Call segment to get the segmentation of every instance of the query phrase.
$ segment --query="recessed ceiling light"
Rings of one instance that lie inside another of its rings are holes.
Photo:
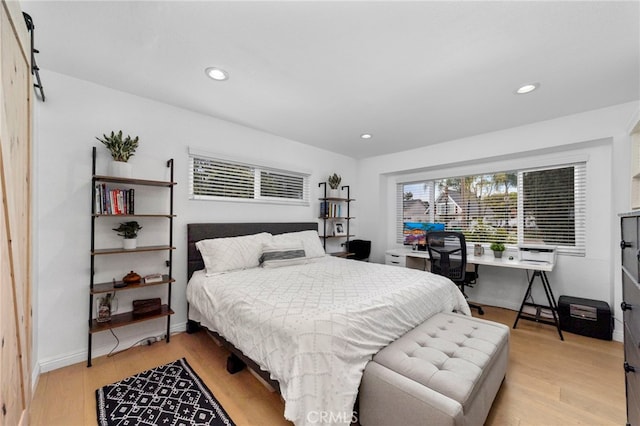
[[[361,139],[371,139],[372,137],[372,135],[367,133],[361,134]]]
[[[212,79],[218,81],[223,81],[228,79],[229,77],[227,72],[221,69],[214,67],[210,67],[205,69],[205,71],[206,75],[210,77]]]
[[[515,94],[526,94],[531,92],[539,88],[540,87],[540,83],[531,83],[522,86],[516,90]]]

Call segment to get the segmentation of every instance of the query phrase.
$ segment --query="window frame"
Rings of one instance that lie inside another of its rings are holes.
[[[306,206],[310,206],[310,173],[292,170],[281,166],[275,167],[270,165],[258,164],[248,161],[234,159],[215,154],[189,149],[189,153],[188,157],[189,161],[188,175],[189,185],[189,199],[194,200],[235,202],[248,203],[273,204],[285,205]],[[194,181],[196,173],[194,169],[194,161],[196,158],[202,161],[207,161],[242,168],[246,168],[253,176],[253,193],[251,197],[236,197],[232,196],[195,194],[195,188]],[[288,179],[300,179],[300,184],[302,187],[302,198],[295,198],[271,196],[265,196],[261,194],[263,189],[262,184],[263,173],[286,177]]]
[[[524,218],[522,190],[523,174],[529,172],[560,169],[574,166],[574,193],[575,241],[574,246],[550,244],[557,246],[557,252],[561,254],[579,256],[586,256],[586,234],[587,220],[586,216],[587,192],[587,161],[583,158],[573,158],[567,163],[556,163],[534,167],[515,167],[510,170],[497,170],[489,172],[474,171],[441,177],[443,173],[429,173],[429,175],[421,179],[418,175],[408,176],[404,179],[400,178],[396,182],[396,218],[395,235],[396,243],[403,244],[404,208],[403,204],[405,185],[416,184],[432,188],[431,192],[427,191],[428,202],[431,207],[428,216],[431,222],[435,223],[438,209],[442,203],[436,203],[437,197],[435,188],[438,181],[450,179],[460,179],[472,176],[493,175],[500,173],[512,173],[517,175],[518,179],[516,187],[518,195],[517,208],[517,229],[516,233],[517,243],[507,245],[512,248],[524,243]],[[471,244],[475,241],[467,240]],[[487,244],[485,241],[477,243]]]

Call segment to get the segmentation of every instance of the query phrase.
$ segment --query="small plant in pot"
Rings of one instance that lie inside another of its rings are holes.
[[[137,237],[138,231],[143,228],[136,221],[121,222],[118,228],[113,228],[113,230],[117,232],[119,236],[124,237],[123,244],[123,249],[135,249],[137,246]]]
[[[110,174],[114,176],[123,177],[131,177],[131,165],[126,162],[133,156],[138,146],[139,137],[132,138],[128,135],[123,138],[123,134],[121,130],[117,133],[112,131],[110,135],[103,134],[103,139],[96,137],[96,139],[103,143],[110,152],[113,160],[111,167]]]
[[[493,252],[495,258],[501,258],[502,254],[505,250],[506,249],[504,244],[500,242],[495,242],[491,243],[490,248]]]
[[[341,176],[334,173],[334,174],[328,177],[328,183],[331,190],[330,193],[331,196],[335,197],[339,196],[339,189],[338,189],[341,182]]]

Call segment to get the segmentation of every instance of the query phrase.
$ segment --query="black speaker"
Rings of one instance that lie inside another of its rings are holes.
[[[613,319],[609,305],[607,302],[568,296],[560,296],[558,300],[558,312],[561,330],[604,340],[612,340],[613,326]]]

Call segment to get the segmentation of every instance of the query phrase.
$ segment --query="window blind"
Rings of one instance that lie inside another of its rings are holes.
[[[267,167],[213,158],[200,154],[190,153],[190,167],[189,171],[190,193],[190,199],[231,199],[239,201],[252,201],[308,205],[309,201],[309,190],[308,175],[303,173],[280,170]]]
[[[266,171],[262,170],[260,173],[260,196],[270,198],[284,198],[294,200],[305,200],[304,177],[297,175],[287,174],[280,172]]]
[[[586,244],[586,163],[582,163],[554,168],[523,171],[519,173],[518,188],[519,195],[519,243],[532,244],[545,244],[558,246],[558,252],[566,254],[584,255]]]
[[[192,172],[190,177],[193,196],[206,197],[224,197],[250,199],[254,198],[255,193],[254,182],[254,177],[255,171],[253,167],[196,157],[192,157]]]
[[[403,204],[404,184],[400,183],[396,185],[396,243],[403,244]]]
[[[444,223],[447,230],[463,232],[469,243],[488,243],[499,241],[508,244],[541,244],[557,246],[560,254],[585,255],[586,245],[586,162],[542,168],[506,171],[475,175],[451,177],[418,182],[397,183],[396,192],[396,242],[404,243],[405,224],[412,222],[431,222]]]

